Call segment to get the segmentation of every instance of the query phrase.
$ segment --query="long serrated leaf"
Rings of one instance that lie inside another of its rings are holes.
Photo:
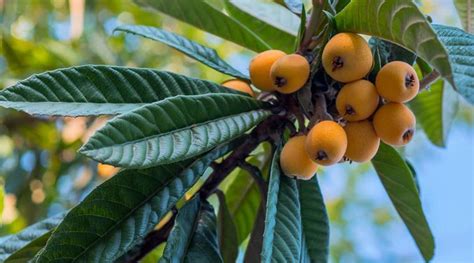
[[[204,263],[218,263],[223,262],[218,245],[216,226],[216,218],[213,206],[204,200],[201,203],[198,220],[196,226],[195,231],[190,241],[186,256],[185,255],[184,262],[187,263],[201,262]]]
[[[474,35],[469,34],[458,28],[440,25],[433,25],[439,37],[448,50],[449,56],[453,70],[454,78],[458,92],[472,104],[474,104]]]
[[[159,261],[159,263],[172,262],[182,262],[186,255],[189,244],[196,229],[197,221],[199,216],[199,212],[201,205],[199,197],[195,197],[187,203],[180,209],[176,218],[175,223],[170,233],[162,256]]]
[[[227,205],[226,201],[226,197],[222,191],[217,191],[216,194],[219,200],[219,208],[217,218],[217,231],[219,243],[219,247],[222,258],[224,263],[233,263],[237,260],[239,244],[238,246],[237,232],[234,221]]]
[[[218,10],[203,0],[175,0],[171,1],[167,0],[134,0],[139,4],[151,7],[157,10],[196,27],[227,40],[231,41],[242,46],[258,52],[270,49],[270,46],[261,39],[258,35],[254,33],[235,19]]]
[[[0,262],[2,262],[15,252],[27,246],[32,242],[53,230],[61,221],[66,214],[62,213],[55,216],[46,219],[32,225],[26,228],[20,232],[16,234],[4,237],[2,237],[0,244]]]
[[[269,182],[269,187],[267,201],[265,229],[264,231],[262,253],[262,262],[300,262],[302,253],[301,249],[303,236],[302,229],[299,196],[297,181],[286,176],[281,172],[279,164],[280,149],[278,149],[273,158]]]
[[[154,27],[148,26],[143,26],[125,25],[117,28],[114,31],[124,32],[141,36],[153,40],[158,41],[176,49],[219,72],[242,79],[249,79],[249,77],[236,69],[220,58],[215,50],[202,45],[177,34]]]
[[[299,181],[298,184],[300,196],[299,197],[301,205],[301,215],[305,245],[308,251],[309,262],[321,263],[328,262],[329,250],[329,222],[327,213],[320,187],[316,175],[309,181]]]
[[[392,147],[382,143],[376,155],[372,161],[374,167],[395,208],[407,227],[415,241],[422,255],[426,261],[431,260],[434,254],[434,249],[435,245],[433,236],[424,214],[419,195],[411,172],[405,161],[396,150]]]
[[[43,251],[39,255],[38,262],[52,262],[56,261],[79,262],[112,262],[140,242],[197,181],[212,161],[226,154],[240,144],[241,140],[235,140],[230,143],[219,147],[194,161],[192,160],[140,170],[125,170],[119,173],[98,187],[83,201],[68,214],[52,235]]]
[[[415,99],[409,104],[415,115],[416,115],[417,121],[421,126],[423,130],[431,142],[436,145],[441,147],[445,147],[448,134],[458,109],[458,96],[447,83],[442,80],[439,80],[431,85],[429,90],[424,91],[417,95]]]
[[[335,18],[338,31],[343,32],[355,32],[375,36],[398,44],[410,50],[429,63],[435,68],[454,86],[454,83],[452,71],[446,50],[428,21],[412,0],[359,0],[357,1],[351,1]]]
[[[466,31],[470,33],[474,33],[474,4],[472,0],[453,0],[454,4],[456,8],[462,23],[463,27]]]
[[[262,2],[251,0],[225,0],[226,5],[226,9],[231,15],[258,35],[274,49],[278,49],[288,53],[293,52],[293,44],[294,44],[300,23],[300,19],[289,10],[282,6],[272,2]]]
[[[134,111],[118,116],[106,124],[102,129],[98,130],[80,150],[80,152],[97,161],[121,167],[136,168],[144,168],[178,161],[194,157],[207,151],[244,133],[271,114],[268,110],[263,109],[264,104],[250,97],[231,94],[211,94],[195,96],[180,96],[171,98],[152,104],[147,105]]]
[[[214,93],[231,93],[236,94],[236,92],[211,82],[187,77],[173,73],[141,68],[132,68],[98,65],[86,65],[76,67],[61,69],[34,75],[10,87],[0,91],[0,106],[23,111],[30,114],[69,116],[106,115],[121,114],[135,109],[147,104],[162,100],[169,97],[181,95],[194,95]]]
[[[51,231],[47,232],[43,235],[29,243],[25,246],[11,254],[4,262],[7,263],[21,263],[28,262],[33,259],[36,254],[42,249],[43,249],[52,233],[52,229]]]

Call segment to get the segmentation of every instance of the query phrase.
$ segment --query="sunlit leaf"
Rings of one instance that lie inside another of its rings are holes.
[[[216,193],[219,200],[219,205],[217,219],[217,231],[219,243],[219,247],[224,263],[234,263],[236,260],[238,255],[239,245],[237,237],[237,232],[234,221],[228,207],[226,201],[226,196],[220,191]]]
[[[249,77],[240,72],[231,66],[219,57],[215,50],[199,44],[184,37],[158,28],[146,26],[123,25],[114,30],[133,34],[164,43],[165,44],[176,49],[219,72],[242,79],[249,79]]]
[[[442,80],[439,80],[431,85],[430,89],[422,92],[416,96],[414,100],[409,103],[410,107],[416,115],[417,123],[419,123],[427,136],[432,143],[441,147],[446,147],[446,140],[452,124],[456,115],[458,108],[458,96],[446,82]]]
[[[300,20],[297,16],[287,9],[280,5],[270,2],[262,2],[250,0],[225,0],[226,4],[226,8],[230,14],[258,35],[274,49],[278,49],[287,52],[293,52],[293,44],[299,28]]]
[[[225,14],[203,0],[175,0],[171,1],[167,0],[134,0],[139,4],[150,7],[196,27],[210,33],[255,51],[260,52],[271,48],[270,46],[254,33],[235,19]]]
[[[396,150],[390,146],[382,143],[377,154],[372,161],[372,163],[395,208],[414,239],[422,255],[426,261],[431,260],[434,254],[435,245],[433,236],[423,211],[419,194],[412,174],[410,169],[404,160]]]
[[[413,1],[409,0],[359,0],[352,1],[335,17],[337,30],[341,32],[355,32],[375,36],[398,44],[406,48],[415,53],[430,64],[441,73],[441,75],[454,85],[453,74],[446,50],[425,16],[421,12]]]
[[[474,7],[472,1],[473,0],[453,0],[454,4],[456,8],[462,23],[463,27],[466,31],[470,33],[474,33]]]

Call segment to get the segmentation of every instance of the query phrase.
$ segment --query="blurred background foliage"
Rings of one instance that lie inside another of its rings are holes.
[[[85,64],[108,64],[135,67],[155,68],[219,82],[226,80],[225,76],[196,62],[165,46],[133,36],[113,33],[113,29],[120,24],[140,24],[162,27],[216,49],[221,56],[238,69],[247,70],[248,62],[254,54],[242,48],[150,10],[141,9],[130,0],[0,0],[1,45],[0,54],[0,88],[4,88],[32,74],[63,67]],[[116,168],[100,165],[75,153],[95,130],[103,125],[105,118],[75,118],[67,119],[31,117],[21,113],[0,108],[0,186],[5,190],[0,190],[0,236],[13,233],[40,219],[71,208],[90,192],[94,187],[116,173]],[[331,221],[331,259],[335,262],[408,262],[420,260],[414,245],[369,165],[354,165],[335,166],[320,172],[321,182]],[[467,163],[457,169],[466,175],[456,179],[467,185],[471,201],[461,200],[455,201],[471,207],[465,222],[471,221],[465,241],[472,245],[472,220],[473,132],[474,115],[471,107],[463,102],[454,125],[450,141],[459,139],[460,143],[448,143],[449,154],[460,153]],[[428,178],[430,169],[425,167],[431,160],[442,159],[447,170],[451,170],[445,158],[447,150],[439,149],[429,144],[424,135],[419,134],[415,144],[406,150],[407,156],[415,163],[421,182],[423,199],[429,220],[433,225],[435,237],[443,244],[454,241],[454,237],[437,233],[436,221],[449,220],[449,216],[430,212],[430,203],[436,196],[426,188],[437,185],[422,182],[443,179],[442,175]],[[440,22],[455,25],[459,24],[451,1],[439,0],[435,1],[421,1],[422,8]],[[454,172],[449,178],[457,176]]]

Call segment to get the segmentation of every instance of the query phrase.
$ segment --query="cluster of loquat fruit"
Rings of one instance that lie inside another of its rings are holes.
[[[344,161],[366,162],[371,160],[377,152],[381,141],[394,146],[402,146],[410,142],[414,134],[416,122],[415,116],[408,107],[403,104],[414,98],[419,92],[419,80],[413,66],[401,61],[393,61],[383,66],[376,75],[375,84],[365,79],[372,69],[374,62],[371,50],[366,40],[357,34],[351,33],[339,33],[329,40],[322,52],[322,65],[327,75],[343,85],[336,97],[335,104],[338,114],[333,120],[321,120],[312,127],[307,135],[296,135],[288,140],[281,152],[280,165],[284,173],[289,176],[307,180],[315,174],[319,165],[328,166]],[[249,66],[250,78],[253,85],[261,91],[291,94],[302,88],[309,81],[311,66],[305,57],[298,54],[287,54],[278,50],[268,50],[255,56]],[[256,96],[248,82],[238,80],[230,80],[221,85]]]

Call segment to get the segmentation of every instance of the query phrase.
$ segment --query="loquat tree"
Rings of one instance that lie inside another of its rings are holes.
[[[114,116],[79,149],[80,153],[102,164],[120,168],[119,172],[94,190],[72,210],[37,223],[18,233],[0,239],[1,257],[6,262],[137,262],[161,244],[165,244],[159,262],[236,262],[241,247],[244,262],[328,262],[329,228],[327,213],[316,174],[319,166],[329,166],[344,162],[371,162],[394,206],[415,241],[424,260],[431,261],[436,244],[424,214],[412,168],[397,147],[405,145],[412,140],[417,125],[425,130],[434,125],[442,132],[426,134],[437,145],[443,145],[449,124],[444,112],[429,108],[435,103],[454,108],[455,102],[445,105],[444,95],[453,90],[474,104],[474,36],[464,30],[431,23],[412,0],[317,0],[307,3],[297,0],[272,1],[224,0],[136,0],[138,5],[151,8],[258,53],[249,64],[249,72],[241,72],[219,57],[216,51],[174,33],[153,27],[140,25],[123,25],[115,29],[116,33],[133,34],[165,44],[230,77],[222,84],[154,69],[99,65],[86,65],[61,69],[34,75],[0,91],[0,106],[32,114],[59,117]],[[252,176],[251,187],[258,189],[259,203],[247,205],[255,224],[247,225],[228,209],[236,195],[244,195],[238,176],[223,189],[222,185],[233,171],[246,171]],[[219,202],[217,213],[208,200],[215,195]],[[439,115],[435,124],[432,115]]]

